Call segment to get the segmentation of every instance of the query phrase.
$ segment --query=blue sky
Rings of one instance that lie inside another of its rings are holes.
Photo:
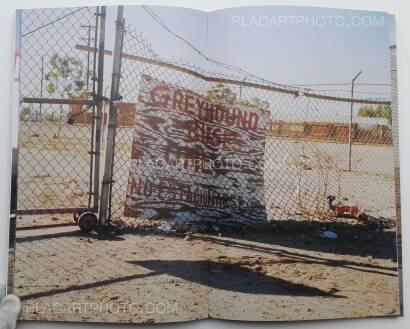
[[[305,7],[247,7],[227,9],[208,13],[185,8],[149,6],[156,16],[170,29],[200,50],[205,56],[240,68],[250,73],[279,84],[303,85],[308,84],[334,84],[341,83],[345,85],[315,86],[306,87],[318,92],[325,89],[333,96],[350,97],[350,81],[358,72],[362,71],[355,88],[355,98],[389,98],[390,86],[389,46],[394,43],[394,17],[385,13]],[[192,64],[212,72],[222,72],[228,70],[206,60],[179,38],[168,31],[150,16],[142,6],[124,6],[124,14],[127,28],[142,33],[156,53],[163,59]],[[22,64],[29,64],[25,71],[23,85],[31,92],[31,96],[38,96],[42,56],[50,56],[49,47],[36,42],[42,32],[58,47],[64,46],[59,41],[59,33],[64,34],[70,27],[70,20],[59,22],[22,39]],[[271,99],[274,95],[260,95],[264,100],[276,105],[271,108],[276,117],[289,118],[290,113],[300,119],[300,110],[311,120],[336,120],[343,122],[350,119],[350,108],[348,103],[332,104],[332,112],[324,101],[318,106],[311,104],[299,104],[279,98]],[[135,101],[138,93],[139,76],[135,69],[126,73],[121,92],[127,101]],[[113,50],[116,7],[107,7],[106,49]],[[85,43],[86,29],[77,28],[75,37],[64,45],[69,53],[77,43]],[[111,81],[112,56],[106,56],[104,82],[107,92]],[[234,92],[246,98],[254,97],[254,91],[250,88],[239,90],[237,86]],[[284,17],[297,17],[306,20],[297,24],[293,21],[277,24]],[[204,93],[212,86],[204,83],[199,86],[185,86]],[[51,16],[35,13],[34,17],[44,17],[44,21],[36,20],[36,26],[48,23]],[[131,44],[127,39],[123,51],[134,53],[135,41]],[[365,18],[376,19],[375,23],[363,24]],[[318,24],[319,17],[334,17]],[[384,84],[379,86],[360,85],[360,83],[373,83]],[[26,28],[32,29],[33,22],[28,18]],[[174,83],[169,75],[165,74],[161,78]],[[93,17],[92,7],[86,15]],[[61,35],[62,40],[69,41],[65,35]],[[357,117],[357,109],[353,110],[353,116]],[[87,58],[82,52],[82,61]],[[148,55],[138,52],[141,57]],[[293,107],[298,106],[299,112]]]
[[[184,8],[149,6],[167,26],[190,42],[211,58],[237,66],[247,71],[274,82],[286,84],[331,83],[349,83],[354,75],[359,71],[364,71],[357,82],[376,83],[389,83],[390,76],[389,57],[389,45],[394,44],[394,17],[385,13],[309,7],[284,7],[276,6],[231,8],[208,13]],[[154,21],[140,6],[125,6],[124,11],[126,24],[143,33],[151,42],[156,53],[166,59],[177,59],[194,64],[213,71],[221,71],[225,70],[203,60],[197,53]],[[389,86],[358,86],[358,89],[389,93]],[[107,25],[112,27],[115,17],[116,7],[109,7]],[[112,41],[114,28],[108,29],[108,46]],[[305,17],[305,21],[297,24],[290,17]],[[288,16],[288,21],[281,25],[276,24],[280,18]],[[349,89],[345,86],[336,87],[319,87],[321,88]]]

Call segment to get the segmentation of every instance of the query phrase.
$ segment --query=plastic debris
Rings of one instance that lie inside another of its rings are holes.
[[[321,232],[320,235],[323,237],[330,239],[337,239],[337,234],[335,232],[329,231],[323,231],[325,232]]]
[[[168,233],[172,232],[173,228],[171,224],[169,223],[165,223],[167,224],[164,224],[158,227],[160,230],[165,232]]]
[[[217,232],[221,231],[220,230],[220,227],[216,225],[212,225],[213,230]]]

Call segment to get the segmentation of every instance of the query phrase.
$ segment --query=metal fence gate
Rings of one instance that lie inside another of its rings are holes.
[[[21,54],[20,71],[20,111],[17,209],[19,214],[78,212],[84,209],[98,209],[99,175],[99,156],[101,140],[101,113],[102,101],[103,57],[105,25],[105,8],[91,7],[80,8],[44,9],[25,10],[20,12],[20,50]],[[79,43],[88,45],[93,50],[86,53],[75,48]],[[82,115],[87,115],[90,120],[82,124],[77,122],[77,118]]]
[[[222,63],[214,63],[220,71],[209,72],[189,64],[160,58],[152,48],[149,41],[137,30],[126,26],[121,5],[117,10],[116,29],[113,51],[105,50],[105,8],[79,8],[23,11],[21,32],[22,39],[20,132],[19,141],[18,207],[19,213],[80,211],[86,209],[98,212],[102,222],[123,217],[133,138],[134,115],[138,104],[139,85],[142,75],[147,75],[204,96],[249,107],[262,107],[269,111],[271,118],[267,129],[264,173],[267,214],[269,220],[296,218],[325,218],[329,216],[329,196],[358,204],[371,215],[380,218],[395,218],[393,147],[391,122],[379,123],[352,120],[352,115],[361,109],[378,108],[389,110],[391,104],[388,99],[355,97],[349,94],[330,91],[313,91],[269,82],[245,71]],[[112,56],[112,84],[103,86],[104,56]],[[112,88],[109,99],[103,98],[103,87]],[[101,129],[106,131],[107,137],[103,141]],[[61,31],[66,31],[63,38],[54,36],[61,35]],[[108,107],[107,117],[102,107]],[[100,161],[104,171],[100,176]],[[100,156],[101,148],[106,152]]]

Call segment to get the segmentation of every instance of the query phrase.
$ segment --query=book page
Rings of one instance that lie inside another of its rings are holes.
[[[299,7],[254,7],[234,8],[208,13],[176,7],[140,6],[25,9],[17,12],[16,87],[19,93],[18,159],[15,163],[16,227],[14,266],[10,276],[10,289],[23,300],[21,320],[129,323],[166,323],[211,318],[250,321],[283,321],[401,315],[401,254],[397,103],[394,27],[394,17],[386,13]]]
[[[201,47],[206,41],[206,13],[183,8],[130,6],[123,8],[122,18],[118,18],[118,7],[99,8],[95,7],[22,10],[17,14],[20,33],[20,112],[17,206],[17,230],[13,292],[21,298],[23,304],[21,320],[129,323],[174,322],[208,318],[207,267],[204,250],[206,244],[195,244],[187,239],[182,226],[176,230],[165,215],[154,221],[148,216],[124,216],[127,188],[131,164],[136,112],[145,110],[139,98],[144,92],[144,76],[149,75],[159,77],[171,85],[178,85],[181,81],[158,65],[166,59],[178,66],[181,59],[201,67],[202,59],[192,49],[181,47],[157,21],[154,15],[159,15],[179,33],[183,33]],[[113,175],[110,179],[110,196],[106,195],[105,212],[103,215],[106,160],[114,102],[116,122]],[[121,51],[121,79],[118,90],[114,91],[112,85],[118,63],[113,58]],[[157,131],[152,131],[152,138],[157,138]],[[118,48],[119,39],[124,44]],[[102,40],[106,44],[100,49]]]
[[[208,13],[208,42],[209,70],[225,72],[221,75],[236,81],[224,83],[224,97],[234,98],[236,103],[267,109],[270,114],[270,123],[266,132],[264,163],[264,188],[267,218],[266,224],[221,228],[221,236],[210,237],[209,246],[214,250],[209,280],[211,288],[209,299],[211,317],[233,320],[256,321],[280,321],[400,315],[401,311],[400,296],[400,256],[397,252],[396,234],[400,229],[397,187],[399,179],[398,172],[397,105],[391,102],[396,69],[395,62],[394,17],[385,13],[318,8],[270,6],[235,8]]]

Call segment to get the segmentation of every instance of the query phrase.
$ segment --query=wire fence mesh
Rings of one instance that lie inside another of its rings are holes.
[[[18,186],[18,211],[23,212],[46,210],[65,210],[73,208],[85,208],[89,206],[90,198],[90,155],[92,136],[92,123],[72,124],[77,112],[87,110],[91,113],[94,109],[83,105],[60,104],[54,100],[90,99],[93,92],[93,74],[95,63],[93,52],[86,53],[75,48],[77,43],[95,45],[96,7],[82,7],[80,8],[38,9],[21,11],[21,33],[20,94],[22,100],[20,108]],[[49,99],[50,103],[44,103],[43,99]]]
[[[394,219],[395,214],[393,154],[391,120],[364,118],[358,114],[370,110],[391,111],[389,99],[357,98],[351,103],[349,94],[332,91],[312,92],[308,90],[277,85],[241,72],[227,73],[211,73],[185,63],[178,63],[164,60],[156,55],[149,42],[142,34],[127,28],[124,40],[120,93],[123,98],[118,107],[112,200],[112,218],[123,217],[133,138],[133,113],[139,105],[140,82],[143,75],[164,81],[180,88],[185,88],[205,97],[210,97],[241,106],[266,108],[270,114],[270,120],[266,132],[264,176],[264,189],[268,220],[298,219],[324,219],[338,216],[335,203],[350,205],[351,209],[357,206],[368,214],[377,218]],[[351,105],[353,116],[350,126]]]
[[[268,220],[304,218],[324,219],[335,216],[335,202],[357,206],[374,217],[392,219],[395,215],[393,149],[391,119],[369,118],[368,112],[391,112],[390,100],[370,97],[359,91],[352,103],[348,92],[329,90],[318,91],[272,83],[240,69],[214,62],[215,71],[210,72],[187,63],[166,60],[157,55],[144,35],[128,27],[124,35],[120,87],[121,102],[117,103],[117,122],[110,208],[112,219],[124,217],[124,206],[127,190],[134,131],[134,120],[139,104],[142,77],[147,76],[193,92],[205,98],[248,108],[266,109],[270,115],[266,130],[263,179]],[[89,100],[95,95],[95,54],[97,50],[96,7],[75,8],[22,11],[20,81],[22,102],[20,110],[18,197],[19,211],[42,210],[64,210],[76,208],[89,208],[92,192],[94,106],[37,102],[36,99]],[[103,114],[103,136],[106,129],[107,114]],[[33,98],[29,103],[23,99]]]

